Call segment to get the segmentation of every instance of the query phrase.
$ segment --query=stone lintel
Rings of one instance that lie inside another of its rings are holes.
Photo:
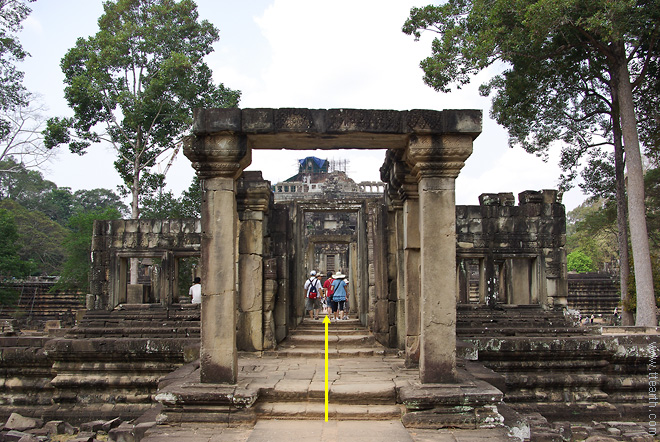
[[[199,137],[225,132],[247,134],[251,148],[260,149],[276,149],[283,148],[294,149],[381,148],[404,149],[407,145],[408,136],[412,134],[447,134],[452,133],[469,135],[473,140],[480,134],[482,126],[482,110],[414,110],[406,111],[351,109],[308,109],[302,108],[264,109],[195,109],[193,133]]]

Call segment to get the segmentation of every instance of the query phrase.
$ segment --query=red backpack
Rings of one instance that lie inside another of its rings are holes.
[[[330,284],[328,284],[328,296],[327,296],[329,300],[332,300],[334,292],[334,287],[331,283],[335,280],[333,278],[329,278],[325,281],[328,282],[329,280]]]
[[[317,291],[315,278],[310,278],[310,284],[311,284],[308,297],[310,299],[316,299],[318,295],[318,293]]]

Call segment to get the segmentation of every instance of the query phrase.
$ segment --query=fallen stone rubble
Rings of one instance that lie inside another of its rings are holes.
[[[12,413],[0,431],[0,442],[45,442],[49,441],[72,442],[98,442],[102,441],[121,442],[137,442],[141,440],[147,430],[154,426],[157,422],[126,422],[118,418],[110,420],[99,420],[83,423],[78,428],[64,421],[53,420],[45,423],[40,419],[22,416],[17,413]]]
[[[618,441],[639,442],[652,442],[660,440],[659,436],[653,434],[657,429],[649,427],[649,423],[629,422],[612,421],[583,423],[561,422],[548,422],[540,413],[524,414],[524,420],[530,425],[530,442],[576,442],[580,441],[593,442],[614,442]]]

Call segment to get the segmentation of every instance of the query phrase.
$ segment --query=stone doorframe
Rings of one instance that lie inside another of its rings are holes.
[[[408,111],[341,109],[201,109],[195,111],[193,133],[184,143],[184,153],[191,161],[202,183],[202,266],[201,353],[201,383],[236,384],[238,373],[236,338],[236,291],[237,233],[236,180],[251,161],[251,152],[256,149],[385,149],[402,152],[396,156],[406,165],[406,176],[389,180],[388,187],[402,182],[417,193],[404,200],[404,244],[412,253],[406,255],[406,267],[419,263],[419,271],[407,271],[404,280],[406,298],[418,298],[419,312],[419,372],[422,383],[456,382],[456,282],[455,179],[472,151],[473,141],[481,132],[482,114],[481,110]],[[407,322],[415,322],[406,308]]]

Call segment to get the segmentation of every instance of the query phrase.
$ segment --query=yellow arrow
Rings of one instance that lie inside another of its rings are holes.
[[[325,324],[325,422],[329,421],[328,420],[328,325],[330,324],[330,320],[328,316],[326,316],[323,321],[323,324]]]

